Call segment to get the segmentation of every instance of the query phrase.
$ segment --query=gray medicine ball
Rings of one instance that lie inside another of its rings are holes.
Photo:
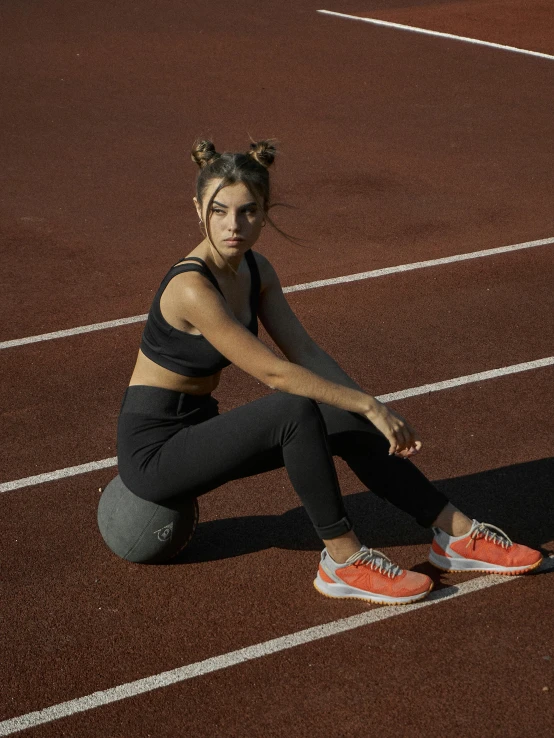
[[[105,488],[100,499],[98,509],[98,526],[106,544],[118,556],[131,562],[142,563],[162,563],[177,555],[190,541],[198,521],[198,505],[196,499],[176,497],[166,500],[159,504],[145,500],[133,494],[123,483],[118,475]]]

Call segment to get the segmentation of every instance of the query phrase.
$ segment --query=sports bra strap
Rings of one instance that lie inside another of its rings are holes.
[[[166,285],[177,274],[184,272],[194,271],[202,273],[220,293],[224,297],[223,293],[216,278],[203,259],[196,257],[191,256],[184,257],[174,264],[164,281]],[[249,268],[251,277],[250,303],[251,313],[252,316],[257,315],[261,282],[258,267],[254,255],[250,249],[245,254],[245,258]],[[182,264],[187,261],[192,261],[197,263]]]
[[[192,260],[199,262],[202,266],[207,266],[204,260],[198,257],[187,256],[180,259],[174,264],[172,268],[174,268],[180,265],[183,261]]]
[[[193,271],[198,272],[204,275],[220,293],[224,297],[223,293],[214,275],[204,261],[198,257],[184,257],[171,268],[164,281],[166,286],[171,279],[178,274]],[[193,261],[197,263],[180,263],[184,261]]]

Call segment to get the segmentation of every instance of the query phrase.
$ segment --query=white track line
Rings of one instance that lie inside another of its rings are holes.
[[[218,656],[111,688],[0,722],[0,736],[8,736],[17,732],[129,698],[253,660],[336,635],[458,597],[504,583],[512,582],[522,577],[508,577],[487,575],[431,593],[424,601],[409,605],[381,607],[353,616],[293,633]],[[554,569],[554,557],[545,560],[538,571],[547,572]]]
[[[107,329],[139,322],[144,322],[147,318],[147,314],[143,314],[130,317],[92,324],[69,329],[60,330],[43,334],[0,342],[0,349],[5,349],[28,344],[44,341],[68,337],[85,333]]]
[[[378,396],[379,401],[390,402],[428,393],[435,392],[468,384],[492,379],[526,371],[542,368],[554,365],[554,356],[459,377]],[[0,485],[0,493],[7,492],[26,487],[60,479],[105,468],[117,466],[117,457],[109,458],[38,475],[2,483]]]
[[[24,487],[36,485],[65,478],[106,468],[112,467],[117,465],[117,457],[113,457],[91,462],[33,476],[0,484],[0,492],[6,492],[15,490]]]
[[[402,24],[359,16],[350,15],[332,11],[324,10],[317,10],[316,12],[330,16],[334,16],[350,20],[360,21],[372,24],[396,29],[406,31],[449,39],[487,47],[526,55],[553,60],[554,55],[519,48],[491,42],[440,32]]]
[[[554,365],[554,356],[538,359],[540,360],[531,361],[496,369],[463,376],[449,380],[438,382],[383,395],[381,395],[378,399],[384,402],[390,402],[428,393],[435,392],[476,382],[488,380],[517,373],[536,369]]]
[[[327,286],[380,277],[403,272],[496,255],[536,247],[553,244],[554,237],[549,238],[462,254],[390,267],[349,275],[290,286],[283,289],[284,293],[289,293]],[[0,349],[6,349],[42,341],[64,338],[76,335],[145,321],[148,315],[144,314],[130,317],[37,335],[28,337],[0,342]]]

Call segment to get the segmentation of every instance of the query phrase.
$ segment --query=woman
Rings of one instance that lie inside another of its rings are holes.
[[[248,153],[217,153],[211,141],[200,141],[191,156],[200,167],[194,203],[206,238],[168,272],[154,298],[129,386],[124,397],[118,428],[118,457],[121,480],[137,495],[156,502],[177,495],[199,496],[231,480],[284,466],[324,546],[314,587],[324,595],[393,604],[413,602],[426,596],[433,586],[430,577],[402,569],[381,553],[361,545],[344,508],[332,457],[339,454],[367,487],[413,516],[421,525],[434,528],[431,562],[445,570],[475,570],[513,574],[534,569],[541,561],[540,553],[514,543],[498,528],[469,519],[449,502],[408,459],[422,448],[416,432],[403,418],[360,388],[308,335],[285,300],[276,272],[265,257],[251,250],[269,218],[270,196],[268,168],[274,160],[275,148],[267,140],[252,144]],[[213,393],[217,388],[222,370],[232,362],[277,392],[219,416]],[[287,359],[280,358],[257,339],[258,318]]]

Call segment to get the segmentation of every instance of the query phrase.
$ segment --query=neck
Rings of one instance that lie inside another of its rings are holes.
[[[224,258],[210,242],[206,239],[204,243],[207,247],[210,259],[217,270],[221,271],[223,273],[236,275],[243,258],[243,253],[230,258]]]

